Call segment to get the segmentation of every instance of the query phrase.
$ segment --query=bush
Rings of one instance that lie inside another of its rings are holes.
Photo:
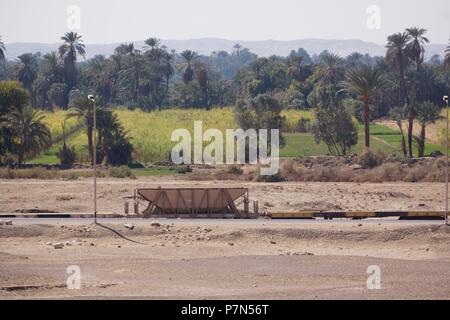
[[[239,175],[243,174],[243,170],[238,166],[236,165],[232,165],[227,168],[227,172],[231,174],[235,174]]]
[[[74,146],[69,146],[69,147],[65,144],[63,144],[63,147],[59,149],[59,151],[57,155],[62,165],[71,165],[76,162],[75,161],[77,156]]]
[[[114,167],[110,168],[109,173],[110,177],[121,178],[129,178],[134,179],[136,178],[131,169],[127,166],[120,166],[118,167]]]
[[[182,166],[178,167],[176,171],[180,174],[184,174],[192,172],[192,168],[189,166]]]
[[[132,162],[134,163],[130,163],[128,166],[131,168],[136,169],[142,169],[146,167],[141,163],[137,162]]]
[[[0,169],[0,178],[5,179],[46,179],[44,180],[53,179],[59,179],[59,172],[55,170],[48,170],[41,167],[26,169]]]
[[[373,168],[378,166],[382,164],[385,160],[386,156],[380,151],[375,152],[369,149],[366,149],[358,158],[358,164],[362,166],[364,168]]]
[[[133,147],[125,133],[118,131],[113,136],[113,140],[110,147],[107,152],[108,163],[112,165],[128,165],[131,161],[132,157]]]
[[[258,182],[267,182],[271,183],[278,182],[282,182],[286,181],[285,178],[278,173],[277,174],[271,175],[259,175],[257,179]]]

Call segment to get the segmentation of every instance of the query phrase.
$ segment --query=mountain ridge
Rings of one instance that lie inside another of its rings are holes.
[[[186,49],[193,50],[201,54],[208,55],[215,51],[225,50],[229,52],[233,49],[233,45],[237,43],[255,53],[259,56],[269,56],[274,55],[287,56],[291,50],[296,50],[303,47],[310,55],[317,54],[325,50],[344,56],[356,51],[364,54],[368,53],[372,56],[384,56],[386,49],[384,45],[379,44],[358,39],[327,39],[309,38],[293,40],[277,40],[273,39],[265,40],[230,40],[212,37],[210,38],[203,38],[180,40],[161,40],[161,44],[166,46],[170,50],[174,50],[180,52]],[[11,60],[16,59],[18,55],[28,52],[37,52],[46,53],[52,50],[56,50],[61,43],[38,43],[17,42],[6,44],[6,59]],[[101,54],[108,56],[112,54],[114,50],[119,44],[125,42],[116,42],[118,43],[95,44],[86,44],[86,59],[92,58],[96,55]],[[426,46],[426,59],[436,54],[443,56],[446,44],[430,44]],[[139,41],[129,41],[135,43],[135,48],[140,49],[144,46],[144,40]]]

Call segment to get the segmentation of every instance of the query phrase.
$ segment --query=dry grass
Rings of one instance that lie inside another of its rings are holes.
[[[375,183],[400,181],[407,182],[444,182],[444,166],[445,162],[441,159],[429,159],[419,162],[411,164],[398,162],[385,162],[372,168],[366,168],[351,163],[332,166],[324,166],[320,165],[316,166],[306,165],[301,164],[291,159],[284,162],[281,167],[280,173],[287,181],[332,182],[355,182],[359,183],[366,182],[375,182]]]

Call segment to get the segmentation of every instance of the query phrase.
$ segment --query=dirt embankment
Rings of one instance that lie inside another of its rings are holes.
[[[220,182],[220,186],[227,187],[242,187],[249,188],[250,200],[258,200],[260,211],[277,212],[308,210],[344,210],[353,211],[366,210],[385,211],[394,210],[409,211],[431,210],[435,211],[443,210],[443,202],[445,190],[444,184],[436,183],[374,183],[292,182],[270,183],[226,180]],[[88,179],[81,179],[76,181],[42,180],[0,180],[0,212],[23,212],[27,211],[68,212],[81,213],[92,212],[92,181]],[[175,179],[170,177],[162,178],[146,178],[142,177],[135,180],[106,178],[98,180],[98,212],[106,212],[123,213],[126,197],[132,196],[135,188],[180,187],[218,187],[218,181],[195,181]]]

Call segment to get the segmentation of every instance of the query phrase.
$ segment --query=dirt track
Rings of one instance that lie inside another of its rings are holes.
[[[266,183],[226,181],[190,181],[172,177],[162,178],[148,177],[135,180],[106,178],[98,179],[98,206],[100,212],[109,212],[122,213],[124,209],[124,197],[131,196],[134,189],[139,187],[178,186],[217,186],[218,182],[222,186],[233,186],[248,187],[250,191],[250,200],[257,199],[261,209],[269,212],[278,211],[319,210],[443,210],[444,185],[439,183],[341,183],[307,182]],[[47,180],[19,180],[0,180],[0,212],[14,212],[18,210],[37,209],[44,211],[69,212],[92,212],[92,181],[88,179],[82,179],[75,181]]]
[[[287,222],[249,221],[242,224],[229,221],[195,223],[175,220],[160,220],[161,227],[150,226],[151,221],[133,221],[136,227],[132,230],[126,229],[121,222],[106,224],[116,232],[99,226],[67,221],[52,223],[43,221],[39,224],[16,220],[12,226],[0,226],[0,297],[9,299],[14,298],[165,298],[286,299],[379,299],[406,298],[421,299],[450,298],[450,230],[438,225],[426,225],[409,223],[345,222],[334,221],[318,224],[310,222],[291,224]],[[66,270],[69,265],[78,265],[81,271],[81,290],[69,290],[66,286]],[[371,265],[379,265],[381,272],[381,290],[368,290],[366,283],[368,277],[367,268]],[[72,244],[61,249],[53,249],[53,244],[68,241]]]

